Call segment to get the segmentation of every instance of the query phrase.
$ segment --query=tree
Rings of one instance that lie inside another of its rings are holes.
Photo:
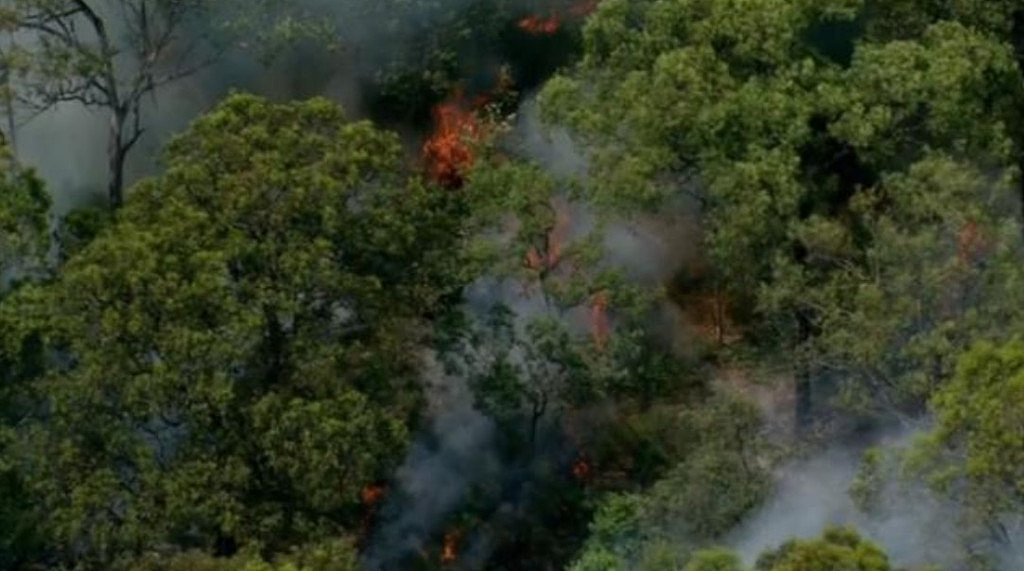
[[[1019,536],[1011,527],[1024,521],[1024,439],[1020,430],[1024,392],[1024,343],[1018,337],[998,345],[985,341],[979,342],[960,356],[953,379],[936,393],[930,404],[937,420],[935,428],[917,443],[908,460],[916,474],[926,474],[937,491],[965,498],[966,508],[975,514],[971,519],[980,524],[992,540],[1002,544],[1017,543]]]
[[[872,543],[863,539],[854,530],[847,528],[830,528],[825,531],[820,539],[812,540],[791,540],[774,550],[766,551],[759,556],[756,566],[756,571],[833,571],[837,570],[864,571],[889,571],[893,570],[884,551]]]
[[[502,74],[508,72],[508,79],[524,92],[534,89],[558,68],[569,63],[578,53],[580,23],[595,3],[589,0],[477,0],[455,3],[432,0],[382,0],[374,3],[356,2],[343,17],[381,33],[393,33],[399,28],[402,42],[382,54],[371,48],[368,57],[372,81],[366,88],[368,106],[376,119],[404,124],[422,124],[429,120],[432,107],[452,94],[460,84],[473,95],[489,94],[502,86]],[[531,16],[551,27],[532,32],[525,28]]]
[[[466,226],[474,230],[466,246],[467,257],[477,260],[480,275],[488,273],[506,293],[491,294],[464,316],[445,350],[449,368],[469,378],[481,409],[509,427],[525,427],[523,440],[532,445],[544,420],[565,418],[564,414],[606,397],[638,398],[649,404],[659,391],[665,392],[681,377],[681,366],[653,345],[643,326],[657,294],[627,281],[620,269],[603,262],[599,230],[574,237],[572,216],[578,205],[570,203],[562,183],[528,162],[502,160],[483,154],[469,174],[463,191],[472,205]]]
[[[7,568],[24,568],[46,550],[45,539],[39,525],[38,513],[29,490],[30,485],[17,452],[17,445],[38,398],[33,382],[41,374],[45,361],[44,344],[37,332],[40,325],[37,316],[28,311],[35,307],[34,302],[39,294],[32,286],[24,286],[7,293],[0,300],[0,374],[0,566]]]
[[[1022,82],[1011,44],[957,21],[927,22],[913,38],[889,42],[875,41],[863,29],[877,13],[860,1],[808,2],[757,1],[738,11],[730,1],[704,1],[698,11],[689,2],[608,2],[603,3],[584,31],[586,56],[576,70],[549,83],[541,97],[548,118],[568,125],[593,148],[589,195],[597,204],[621,209],[652,208],[674,195],[695,194],[705,207],[707,248],[717,282],[754,315],[747,325],[749,343],[787,348],[794,357],[797,422],[802,427],[811,420],[812,395],[821,389],[842,357],[827,353],[818,341],[837,325],[824,299],[850,272],[868,271],[878,236],[864,231],[865,219],[900,203],[902,176],[939,153],[978,173],[1005,172],[1015,177],[1015,144],[1009,133],[1015,124]],[[953,216],[942,219],[914,217],[905,212],[891,215],[897,232],[920,233],[908,257],[933,255],[923,234],[949,232]],[[904,402],[881,401],[882,409],[919,410],[927,389]],[[1006,215],[1009,202],[1003,197],[988,204]],[[840,45],[818,41],[824,30],[843,31],[830,36]],[[927,278],[925,274],[901,275],[901,284]],[[871,215],[861,210],[867,196],[875,196]],[[976,197],[965,198],[953,208],[963,212]],[[860,346],[880,338],[867,332]]]
[[[858,231],[868,244],[861,252],[853,246],[855,238],[839,229],[837,224],[821,220],[802,234],[816,256],[832,258],[839,268],[814,288],[804,288],[806,303],[817,308],[821,330],[811,347],[818,369],[840,377],[839,396],[849,409],[869,413],[881,410],[899,416],[922,411],[924,401],[950,378],[958,355],[978,339],[1003,339],[1014,331],[1021,318],[1015,284],[1019,282],[1020,229],[1012,208],[1014,188],[1011,177],[994,177],[945,156],[931,156],[911,166],[907,173],[884,178],[884,191],[864,193],[850,211],[861,220]],[[797,270],[788,275],[799,281]],[[790,284],[795,292],[802,286]]]
[[[193,74],[216,60],[237,35],[254,35],[254,44],[272,43],[276,32],[298,29],[294,24],[277,28],[272,22],[267,33],[268,18],[259,15],[279,12],[280,8],[275,0],[240,3],[211,3],[206,0],[18,0],[0,10],[0,31],[19,34],[4,51],[5,85],[13,88],[13,95],[37,112],[68,101],[102,109],[110,115],[108,142],[108,194],[111,208],[119,208],[123,201],[125,160],[145,131],[141,109],[145,98],[155,96],[163,86]],[[280,22],[287,25],[296,22],[282,14]]]
[[[739,558],[735,553],[724,549],[712,549],[697,551],[687,564],[683,571],[744,571]]]
[[[718,540],[731,529],[764,498],[769,488],[769,477],[758,455],[763,453],[757,434],[760,425],[757,411],[753,405],[726,394],[719,394],[675,415],[676,421],[671,431],[685,436],[686,448],[676,451],[673,464],[652,487],[641,492],[610,494],[600,503],[592,521],[587,542],[571,568],[575,571],[596,571],[600,569],[642,569],[652,571],[681,568],[702,547]]]
[[[42,273],[46,267],[45,257],[49,241],[48,229],[50,198],[41,182],[32,171],[17,164],[4,147],[0,147],[0,279],[3,283],[0,287],[0,567],[16,568],[32,557],[40,545],[33,522],[31,501],[25,492],[25,482],[17,464],[11,456],[9,447],[17,437],[17,428],[25,419],[27,407],[32,401],[31,380],[37,376],[42,356],[39,337],[30,334],[35,324],[32,314],[23,315],[21,310],[31,306],[21,301],[32,296],[31,289],[19,286]]]
[[[403,174],[398,139],[363,122],[349,124],[336,106],[323,100],[277,105],[237,94],[200,119],[169,145],[164,175],[140,184],[113,224],[73,257],[28,313],[47,316],[42,332],[60,356],[39,384],[45,399],[37,411],[38,421],[19,443],[29,482],[57,555],[89,568],[117,568],[159,544],[231,556],[240,546],[257,544],[270,553],[352,529],[357,522],[362,487],[388,474],[402,456],[408,427],[418,409],[417,356],[430,331],[423,317],[441,309],[450,293],[461,287],[461,264],[453,244],[458,235],[451,194],[438,192]]]
[[[320,544],[304,545],[269,561],[250,550],[228,557],[214,557],[195,551],[172,555],[169,559],[151,555],[142,558],[131,566],[131,571],[357,571],[359,568],[356,553],[349,541],[333,540]]]
[[[50,199],[42,182],[33,171],[18,164],[7,147],[0,146],[0,277],[8,279],[20,272],[31,272],[39,269],[49,243],[48,222]]]

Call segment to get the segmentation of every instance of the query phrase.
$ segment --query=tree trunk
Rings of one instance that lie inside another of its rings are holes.
[[[13,94],[11,86],[9,73],[5,71],[3,79],[4,86],[7,92],[5,96],[5,113],[7,121],[7,143],[13,157],[17,158],[17,152],[16,127],[13,102]]]
[[[111,116],[108,152],[108,197],[111,210],[119,209],[123,202],[124,168],[127,149],[123,141],[123,131],[127,114],[121,110],[115,110]]]
[[[530,428],[530,449],[533,450],[535,445],[539,423],[541,419],[546,411],[547,403],[547,397],[542,395],[539,400],[535,400],[532,405]]]

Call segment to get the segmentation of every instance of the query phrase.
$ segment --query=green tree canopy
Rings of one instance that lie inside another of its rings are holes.
[[[590,535],[582,551],[570,569],[574,571],[597,571],[601,569],[638,569],[657,571],[680,568],[699,548],[715,541],[741,521],[765,496],[770,488],[768,476],[757,454],[763,451],[758,446],[759,414],[753,405],[734,396],[721,393],[689,410],[678,413],[671,430],[683,436],[685,447],[675,452],[674,463],[654,485],[642,492],[611,494],[600,503],[591,524]]]
[[[130,567],[131,571],[357,571],[359,567],[355,551],[349,542],[336,540],[316,544],[302,546],[268,561],[250,549],[229,557],[214,557],[198,551],[192,551],[165,557],[150,554],[141,558]]]
[[[49,218],[50,199],[42,182],[33,172],[18,165],[9,154],[6,147],[0,147],[0,398],[0,567],[17,567],[38,546],[31,522],[31,500],[26,495],[22,476],[10,458],[8,446],[16,439],[15,427],[25,420],[32,393],[31,380],[38,375],[41,357],[41,345],[38,336],[27,334],[36,323],[32,315],[21,315],[21,300],[32,294],[20,285],[39,275],[46,266],[45,259],[49,242]]]
[[[68,559],[90,568],[112,568],[157,543],[230,553],[239,546],[255,543],[270,551],[354,529],[362,487],[389,473],[403,453],[408,428],[419,404],[416,364],[429,327],[422,317],[440,309],[460,281],[461,266],[452,245],[458,218],[451,213],[453,195],[435,191],[403,173],[398,139],[363,122],[350,123],[336,106],[322,99],[280,105],[237,94],[197,121],[169,145],[164,175],[140,184],[117,220],[65,265],[56,283],[43,289],[25,313],[46,315],[44,334],[59,356],[40,386],[45,396],[37,423],[23,438],[23,460],[53,545]]]
[[[805,420],[813,381],[865,365],[834,340],[858,338],[857,351],[912,356],[899,372],[931,375],[911,386],[888,375],[854,374],[852,383],[884,394],[872,405],[895,410],[918,409],[947,369],[929,364],[920,347],[908,347],[940,326],[924,318],[936,305],[915,317],[910,306],[882,320],[836,318],[868,310],[873,289],[889,289],[898,306],[913,297],[909,283],[933,283],[942,266],[954,263],[957,255],[947,248],[938,262],[940,244],[951,244],[962,229],[985,225],[980,234],[1006,236],[1017,215],[1013,202],[1018,142],[1013,137],[1023,83],[1010,42],[974,26],[966,14],[961,21],[932,18],[913,37],[889,41],[866,32],[863,27],[882,17],[874,3],[854,0],[821,2],[761,0],[744,4],[743,10],[728,0],[631,2],[606,0],[585,27],[585,58],[575,70],[550,82],[541,96],[548,119],[569,125],[590,148],[592,163],[588,193],[596,204],[619,208],[654,207],[673,195],[696,194],[705,206],[707,250],[720,285],[753,311],[748,340],[795,349],[798,415]],[[820,40],[824,29],[846,44],[844,51]],[[877,335],[871,327],[905,328],[897,335]],[[981,295],[969,302],[967,312],[995,298]],[[964,283],[980,288],[987,278],[975,274]],[[961,336],[967,331],[964,321],[949,325]],[[937,170],[959,171],[956,177],[934,176]]]
[[[1014,542],[1017,538],[1004,526],[1004,521],[1019,521],[1024,515],[1024,438],[1020,428],[1024,414],[1024,343],[1018,337],[1003,344],[980,342],[963,354],[958,363],[952,380],[935,395],[931,402],[936,424],[932,432],[918,442],[908,459],[915,472],[926,474],[937,490],[965,500],[965,506],[972,516],[968,523],[977,523],[989,538],[1001,543]]]
[[[885,552],[873,543],[862,538],[854,530],[845,528],[832,528],[826,530],[820,539],[810,540],[792,540],[773,550],[767,551],[759,556],[756,566],[756,571],[894,571]]]
[[[6,146],[0,146],[0,277],[7,279],[17,276],[10,273],[29,272],[39,269],[49,244],[48,219],[51,200],[42,182],[31,169],[24,168],[15,161]]]

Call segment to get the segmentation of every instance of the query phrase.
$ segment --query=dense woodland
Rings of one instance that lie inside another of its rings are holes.
[[[995,0],[0,0],[0,569],[154,571],[554,570],[577,571],[830,571],[1017,570],[1024,561],[1024,1]],[[102,132],[80,132],[71,121],[60,139],[105,142],[104,178],[63,212],[53,205],[58,188],[41,173],[63,157],[23,153],[32,122],[59,112],[103,117]],[[779,498],[814,492],[814,462],[841,448],[855,454],[855,477],[827,494],[853,514],[788,531],[802,513]],[[159,100],[180,85],[209,87],[218,101],[173,135],[158,130]],[[274,93],[231,79],[241,61],[273,77]],[[127,167],[146,158],[158,166],[140,177]],[[783,535],[757,545],[744,540],[764,531]],[[357,95],[342,105],[327,83]],[[145,158],[146,141],[163,149]]]

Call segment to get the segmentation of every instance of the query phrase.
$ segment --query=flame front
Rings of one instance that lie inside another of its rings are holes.
[[[557,33],[561,26],[560,18],[555,15],[545,18],[535,15],[531,15],[520,20],[517,24],[518,28],[526,33],[534,35],[551,35]]]
[[[465,175],[474,164],[474,155],[471,147],[475,139],[479,138],[481,129],[473,110],[464,100],[461,91],[457,91],[450,99],[433,108],[434,132],[423,145],[423,154],[428,176],[445,188],[458,188],[462,186]]]
[[[533,35],[554,35],[562,28],[563,20],[567,18],[578,19],[584,18],[596,9],[599,0],[576,0],[569,6],[567,12],[561,15],[553,12],[546,17],[534,14],[520,19],[517,23],[517,27],[525,33]]]

